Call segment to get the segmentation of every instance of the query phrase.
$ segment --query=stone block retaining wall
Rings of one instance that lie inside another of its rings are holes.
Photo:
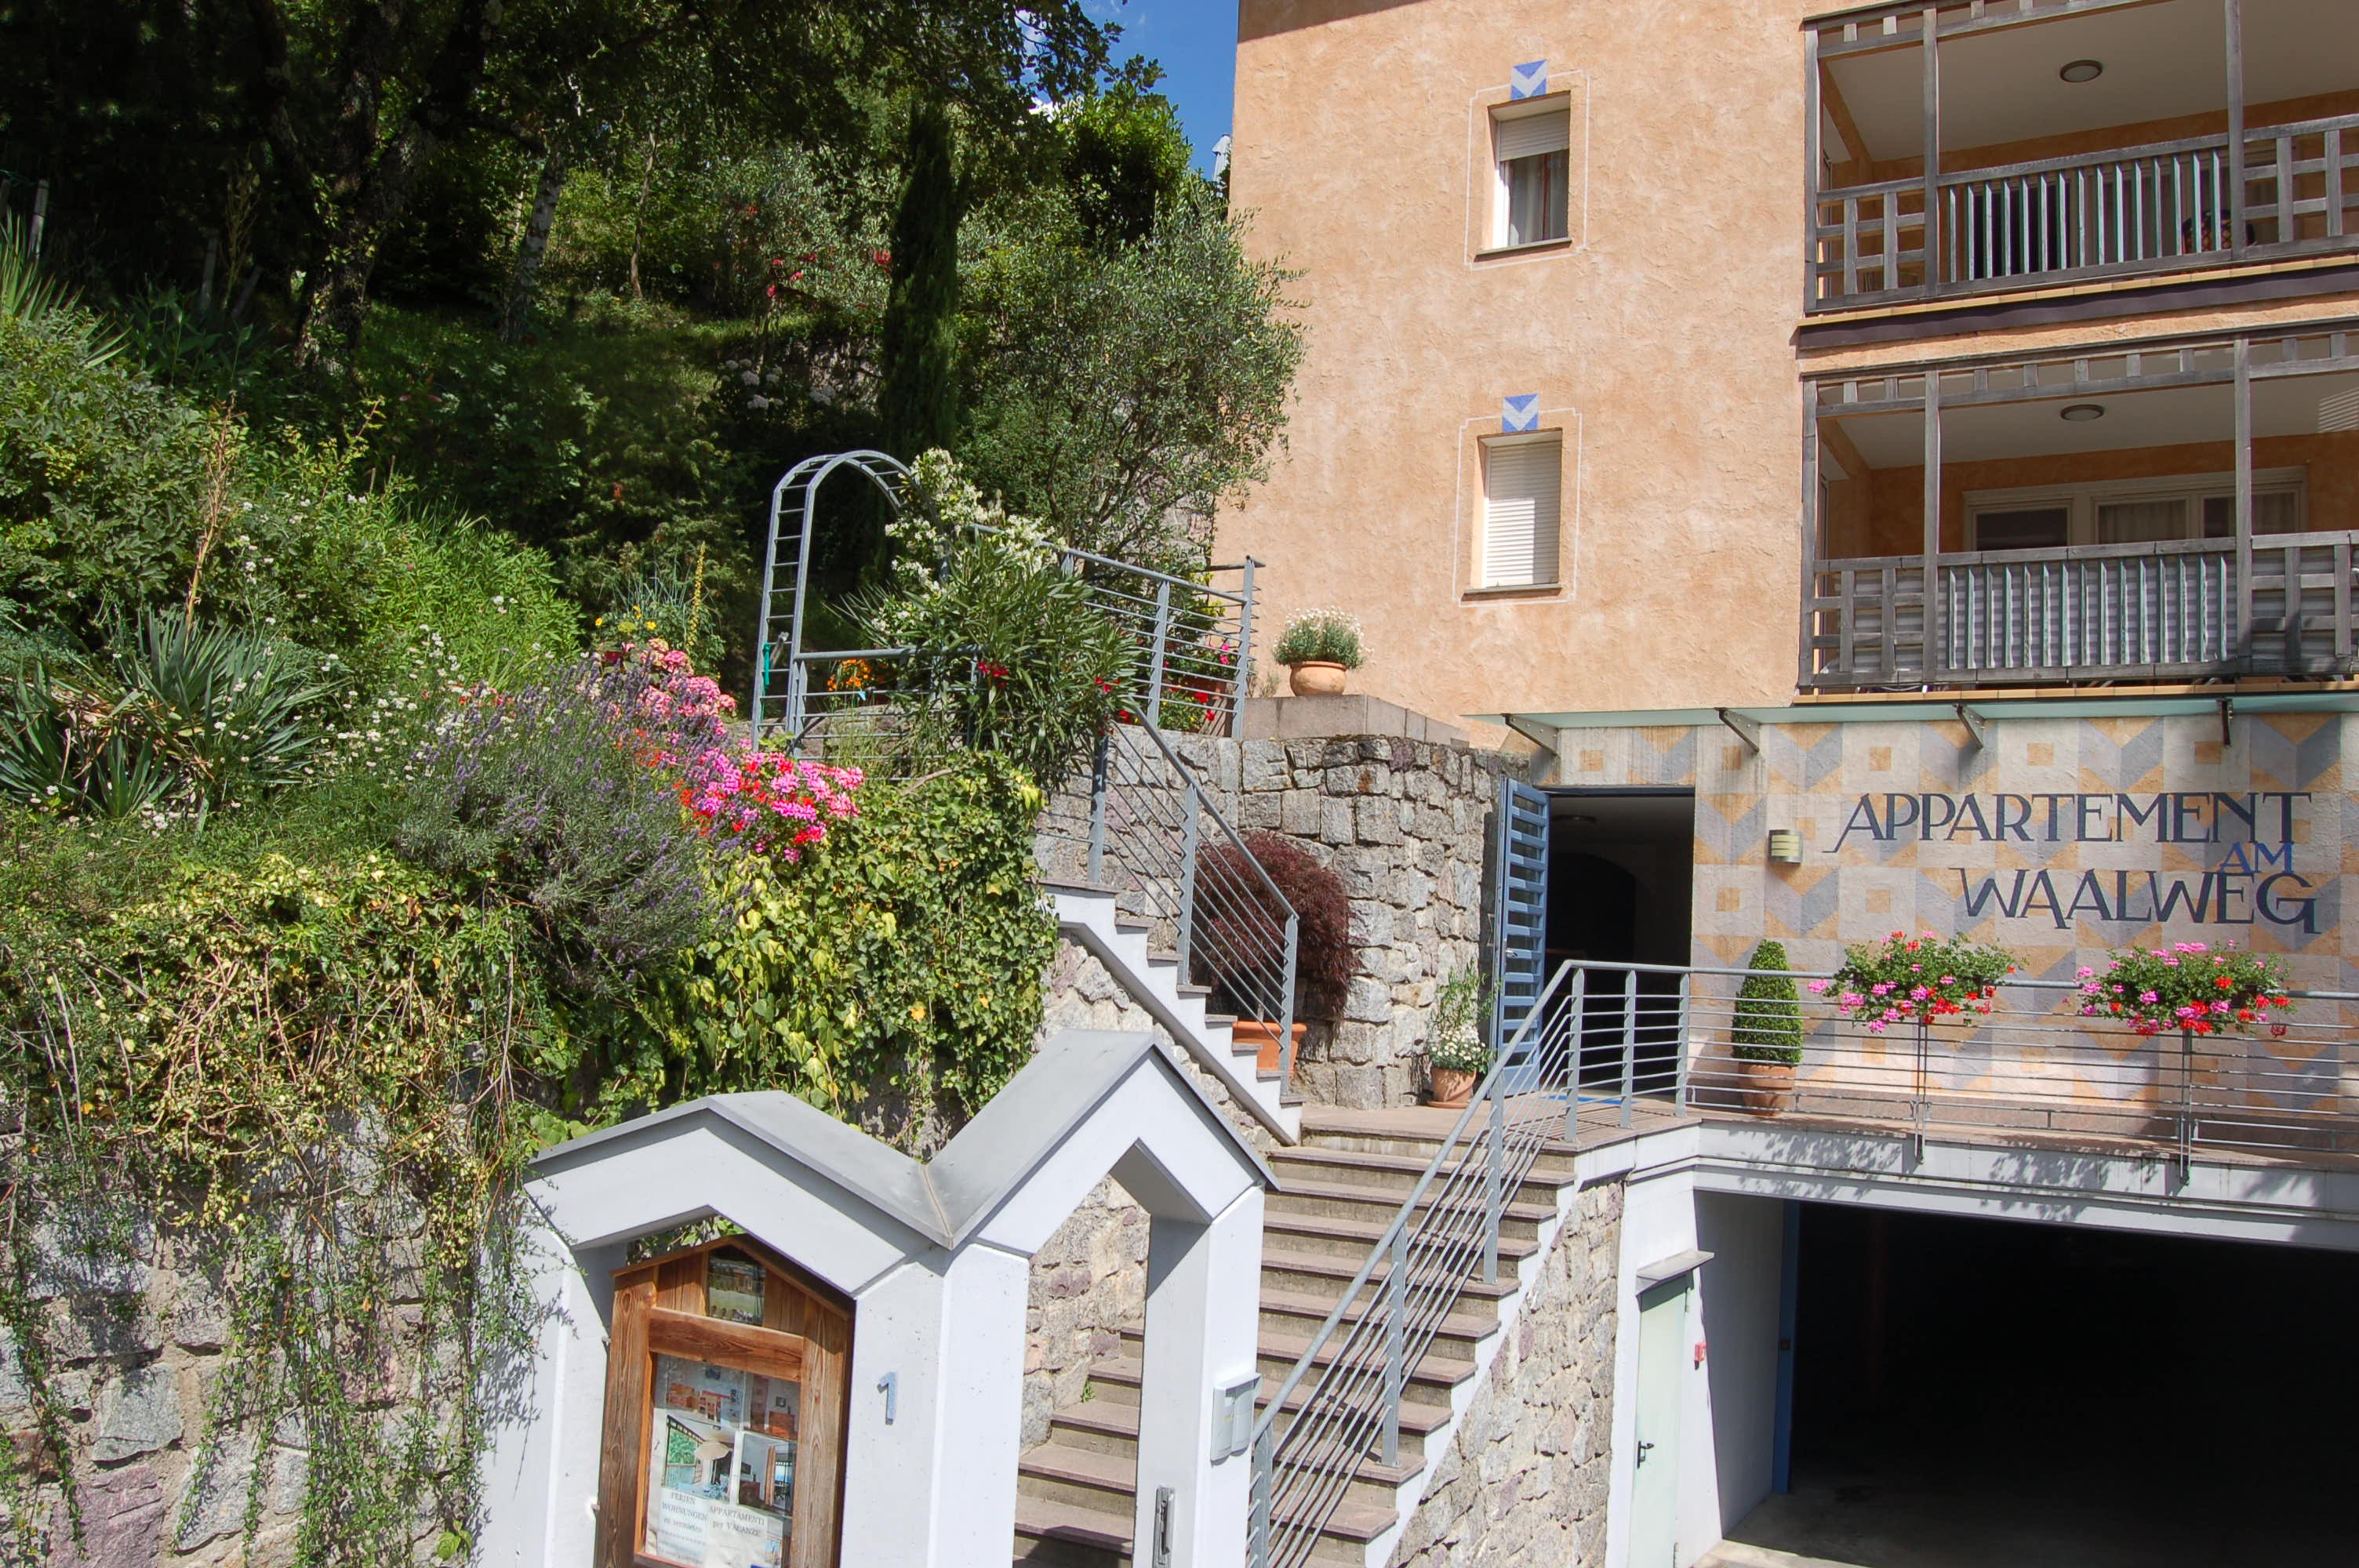
[[[242,1428],[207,1433],[208,1399],[227,1367],[228,1307],[218,1286],[173,1238],[149,1231],[134,1238],[130,1258],[93,1263],[48,1232],[38,1245],[48,1265],[29,1293],[49,1320],[52,1390],[65,1407],[71,1478],[82,1511],[82,1543],[74,1543],[60,1480],[33,1441],[33,1400],[13,1336],[0,1334],[0,1426],[8,1433],[21,1486],[27,1462],[40,1452],[42,1470],[28,1491],[36,1536],[34,1561],[57,1568],[272,1568],[293,1561],[308,1460],[300,1422],[289,1420],[265,1443]],[[250,1552],[243,1536],[248,1494],[259,1486],[258,1528]],[[427,1558],[440,1530],[422,1525],[417,1556]]]
[[[1186,740],[1181,747],[1238,829],[1280,832],[1307,845],[1341,876],[1348,892],[1356,973],[1339,1019],[1310,1021],[1295,1087],[1314,1102],[1364,1108],[1415,1103],[1424,1085],[1422,1054],[1430,1010],[1440,982],[1480,963],[1490,821],[1500,777],[1522,765],[1505,754],[1392,735],[1300,740]]]
[[[1612,1182],[1583,1190],[1555,1238],[1516,1319],[1432,1472],[1427,1490],[1392,1557],[1393,1568],[1595,1568],[1604,1563],[1617,1311],[1615,1303],[1623,1186]]]

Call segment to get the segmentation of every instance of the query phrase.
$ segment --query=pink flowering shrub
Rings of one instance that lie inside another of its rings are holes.
[[[1915,938],[1897,930],[1880,946],[1857,946],[1847,949],[1844,965],[1831,979],[1810,981],[1813,992],[1832,995],[1836,1009],[1846,1018],[1864,1022],[1870,1033],[1880,1033],[1895,1024],[1924,1022],[1966,1013],[1989,1014],[1997,982],[2016,968],[2006,951],[1925,932]]]
[[[805,762],[760,748],[728,728],[735,705],[712,679],[694,673],[688,654],[655,640],[644,645],[626,643],[599,655],[615,676],[614,711],[628,721],[628,745],[643,764],[674,780],[679,801],[700,833],[720,845],[799,860],[804,848],[825,839],[828,825],[857,815],[853,794],[864,781],[862,770]]]
[[[680,801],[703,832],[793,862],[800,859],[804,847],[824,840],[829,825],[858,815],[853,793],[864,783],[863,770],[806,762],[749,746],[709,748],[690,761],[679,790]]]
[[[2120,1020],[2143,1037],[2175,1030],[2203,1035],[2245,1032],[2265,1022],[2274,1037],[2288,1033],[2281,1013],[2294,1005],[2273,959],[2228,946],[2215,949],[2201,942],[2180,942],[2167,948],[2125,948],[2113,953],[2104,975],[2086,966],[2080,968],[2082,1016]]]

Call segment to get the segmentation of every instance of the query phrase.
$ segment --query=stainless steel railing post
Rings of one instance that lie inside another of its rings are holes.
[[[1271,1534],[1276,1437],[1274,1426],[1263,1425],[1256,1435],[1253,1449],[1253,1466],[1249,1503],[1249,1561],[1252,1568],[1270,1568]]]
[[[1683,1116],[1687,1110],[1689,1089],[1693,974],[1690,972],[1680,975],[1677,1010],[1674,1070],[1674,1111]]]
[[[1635,1060],[1636,1038],[1636,970],[1625,970],[1625,982],[1619,1121],[1625,1128],[1631,1125],[1636,1076]]]
[[[1106,837],[1107,798],[1110,787],[1111,752],[1113,735],[1110,729],[1100,732],[1093,747],[1087,857],[1087,880],[1093,884],[1102,881]]]
[[[1280,1095],[1291,1085],[1296,1046],[1293,1033],[1299,935],[1299,914],[1289,909],[1284,920],[1284,959],[1278,980],[1280,1018],[1279,1022]]]
[[[1189,983],[1200,832],[1200,795],[1192,775],[1183,773],[1183,809],[1182,858],[1177,912],[1177,954],[1180,983]]]
[[[1406,1217],[1395,1225],[1386,1291],[1386,1356],[1385,1376],[1385,1406],[1382,1446],[1383,1463],[1388,1465],[1397,1465],[1400,1405],[1407,1380],[1405,1356],[1408,1227]]]
[[[1493,1075],[1490,1088],[1490,1119],[1487,1136],[1487,1160],[1483,1265],[1483,1277],[1486,1283],[1495,1282],[1498,1271],[1499,1238],[1504,1204],[1505,1125],[1504,1102],[1499,1076]]]
[[[1159,727],[1159,714],[1169,630],[1170,584],[1167,579],[1158,583],[1147,700],[1145,706],[1145,720],[1148,725]]]

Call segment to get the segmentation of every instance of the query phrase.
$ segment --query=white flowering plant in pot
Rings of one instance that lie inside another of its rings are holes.
[[[1492,1052],[1480,1034],[1484,996],[1478,972],[1469,968],[1443,982],[1436,996],[1426,1050],[1431,1083],[1432,1104],[1448,1107],[1465,1104],[1477,1082],[1491,1065]]]

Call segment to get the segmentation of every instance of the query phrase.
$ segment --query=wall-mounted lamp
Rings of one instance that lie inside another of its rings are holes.
[[[1767,857],[1770,863],[1781,865],[1800,865],[1803,860],[1802,840],[1799,832],[1789,828],[1772,829],[1767,836]]]

